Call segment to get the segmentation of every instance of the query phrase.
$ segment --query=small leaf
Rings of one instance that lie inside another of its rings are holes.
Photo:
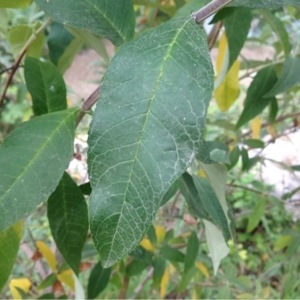
[[[47,42],[49,50],[49,56],[52,62],[56,65],[57,65],[61,57],[74,38],[74,37],[69,31],[65,29],[64,25],[61,24],[56,22],[52,22],[49,27],[49,31],[50,31],[47,37]]]
[[[81,255],[83,247],[87,237],[88,229],[88,214],[87,205],[84,197],[77,185],[67,173],[64,174],[57,188],[48,199],[48,218],[51,231],[54,239],[59,250],[69,266],[73,269],[74,273],[78,275],[81,259]]]
[[[249,233],[253,231],[258,225],[261,219],[264,214],[266,206],[266,201],[263,199],[258,199],[258,202],[248,219],[247,232]]]
[[[64,0],[65,1],[57,0],[36,0],[37,4],[54,20],[65,25],[69,25],[76,28],[87,30],[99,36],[109,39],[117,46],[130,39],[134,36],[135,23],[135,19],[132,0],[112,0],[108,1],[88,0]]]
[[[202,218],[209,219],[209,216],[204,207],[201,200],[192,178],[191,174],[190,176],[187,172],[182,175],[181,183],[181,187],[180,189],[189,207],[190,212],[196,216],[202,219]]]
[[[239,76],[240,65],[240,61],[235,61],[229,70],[222,82],[215,90],[214,93],[218,106],[221,111],[227,111],[232,105],[238,97],[240,92],[238,74]],[[227,47],[227,42],[225,34],[223,34],[220,40],[219,47],[219,55],[218,53],[216,68],[217,66],[217,72],[220,73],[222,68]]]
[[[276,95],[283,93],[289,90],[291,87],[300,82],[300,71],[299,73],[300,65],[300,59],[293,57],[289,57],[284,61],[282,72],[276,83],[268,93],[264,95],[264,98],[268,98],[273,97]]]
[[[63,77],[62,76],[55,66],[48,62],[43,62],[37,59],[28,56],[25,60],[24,73],[27,87],[32,97],[33,105],[33,109],[36,116],[53,112],[66,109],[67,108],[66,93],[66,89]]]
[[[196,259],[198,255],[199,247],[199,241],[195,232],[194,233],[193,231],[188,240],[187,247],[184,264],[184,272],[186,272],[194,266],[195,264]]]
[[[67,270],[62,271],[57,274],[57,277],[59,281],[65,284],[73,290],[75,289],[75,286],[74,277],[76,277],[71,269],[67,269]]]
[[[164,227],[159,225],[156,225],[155,228],[156,237],[156,241],[157,245],[160,245],[164,240],[166,233],[166,231]]]
[[[259,139],[260,137],[261,130],[262,124],[262,120],[260,116],[258,116],[254,118],[251,122],[252,139]]]
[[[153,286],[156,288],[160,287],[162,280],[164,274],[166,269],[166,259],[160,255],[158,255],[154,257],[153,268],[154,268],[153,275]]]
[[[57,260],[54,253],[48,245],[47,245],[42,241],[36,241],[36,247],[37,247],[39,251],[46,260],[49,265],[53,271],[54,272],[58,271],[57,270]]]
[[[226,35],[228,41],[229,53],[228,69],[230,69],[239,56],[240,52],[243,47],[248,35],[251,26],[251,22],[253,17],[250,9],[241,7],[243,8],[237,8],[228,16],[224,19],[224,23]]]
[[[215,225],[208,221],[204,220],[203,221],[205,225],[205,232],[208,246],[210,255],[213,263],[214,274],[216,275],[218,269],[221,261],[224,258],[229,254],[229,249],[225,241],[222,233]]]
[[[290,235],[285,235],[280,237],[275,241],[274,246],[274,251],[276,252],[281,250],[287,247],[292,243],[293,237]]]
[[[210,277],[209,271],[207,267],[201,262],[196,262],[196,266],[198,270],[199,269],[203,275],[204,275],[206,279],[209,279]]]
[[[52,273],[44,279],[43,280],[37,287],[38,290],[43,290],[51,286],[57,281],[57,277],[55,273]]]
[[[161,280],[160,289],[160,298],[163,299],[164,299],[167,293],[167,286],[169,282],[170,276],[170,274],[168,268],[166,268]]]
[[[24,8],[30,5],[31,4],[33,0],[1,0],[0,3],[0,8]]]
[[[277,35],[282,46],[285,56],[289,56],[292,47],[290,41],[289,36],[285,27],[282,21],[273,13],[267,10],[261,10],[260,13],[265,19],[269,24],[273,30]]]
[[[161,255],[171,262],[184,262],[185,256],[183,253],[175,248],[173,248],[167,245],[166,245],[161,248]]]
[[[260,113],[270,102],[274,100],[274,97],[270,97],[266,98],[265,96],[268,91],[273,87],[277,79],[277,77],[273,66],[271,66],[263,69],[258,72],[248,89],[246,99],[244,105],[244,109],[236,125],[236,129],[240,127],[252,119]]]
[[[144,248],[146,250],[150,252],[154,252],[155,248],[154,246],[149,239],[145,238],[140,242],[140,246]]]
[[[27,294],[29,291],[32,284],[30,280],[27,278],[18,278],[14,279],[11,279],[9,286],[10,290],[11,293],[14,299],[21,299],[23,298],[20,292]],[[20,288],[20,291],[19,290]]]
[[[102,266],[100,261],[94,267],[92,270],[88,280],[88,289],[87,287],[88,295],[88,299],[95,299],[105,288],[109,282],[111,272],[111,268],[105,269],[104,270]]]
[[[18,127],[8,136],[0,146],[0,162],[1,168],[6,171],[0,173],[0,231],[9,227],[19,220],[25,217],[40,203],[48,198],[58,184],[60,179],[68,165],[73,152],[73,146],[75,126],[75,121],[78,109],[71,109],[41,116],[34,118]]]
[[[19,244],[22,236],[23,228],[23,222],[20,222],[4,231],[0,231],[0,288],[0,292],[9,277],[16,260],[19,248]]]
[[[88,161],[92,192],[90,200],[91,231],[96,246],[100,254],[104,268],[112,265],[137,246],[152,221],[165,193],[193,161],[200,147],[206,112],[212,92],[212,68],[207,47],[206,35],[191,18],[187,20],[178,19],[169,21],[144,33],[134,40],[121,47],[111,63],[104,78],[100,98],[95,110],[89,133],[89,144]]]

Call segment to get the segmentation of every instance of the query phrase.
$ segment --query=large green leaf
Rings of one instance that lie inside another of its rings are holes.
[[[300,82],[300,59],[294,57],[290,57],[288,58],[287,58],[283,65],[282,73],[281,74],[276,83],[272,88],[264,97],[267,98],[272,97],[278,94],[285,92],[291,88],[295,84]]]
[[[14,130],[4,141],[0,146],[0,163],[1,167],[0,178],[0,230],[5,230],[27,215],[41,202],[47,199],[57,186],[61,177],[69,162],[73,152],[73,143],[75,127],[75,121],[78,109],[72,109],[53,113],[34,118]]]
[[[80,189],[68,174],[65,172],[57,188],[48,199],[48,218],[51,231],[54,239],[59,250],[71,268],[78,275],[82,250],[87,237],[88,227],[88,214],[87,205],[84,197],[80,190]]]
[[[0,232],[0,288],[0,292],[9,277],[16,259],[19,247],[19,245],[22,235],[23,224],[24,223],[20,222],[4,231]]]
[[[119,45],[126,41],[130,40],[134,36],[135,22],[135,18],[132,0],[109,0],[104,1],[94,0],[50,0],[35,0],[40,7],[55,21],[81,29],[85,29],[95,34],[106,38],[112,41],[115,45]]]
[[[33,104],[33,108],[35,115],[40,115],[48,113],[66,109],[67,107],[66,93],[66,89],[63,77],[57,69],[52,63],[48,62],[43,62],[37,59],[31,57],[27,57],[25,61],[24,73],[27,87],[29,92],[31,93]]]
[[[123,46],[114,58],[104,78],[100,98],[95,111],[89,134],[89,150],[88,157],[90,178],[93,191],[90,199],[91,231],[104,266],[107,268],[136,247],[150,225],[164,194],[193,161],[200,146],[207,108],[212,92],[212,69],[204,31],[191,20],[175,19],[143,34],[137,39]]]
[[[186,272],[193,267],[197,258],[199,249],[199,241],[197,236],[195,232],[192,232],[188,240],[187,246],[185,259],[184,264],[184,272]]]
[[[235,0],[229,5],[236,6],[242,6],[252,8],[267,8],[265,9],[276,8],[281,7],[287,5],[292,5],[300,7],[300,3],[299,0]]]
[[[274,97],[265,97],[266,94],[274,85],[277,79],[276,73],[273,66],[271,66],[263,69],[258,72],[252,82],[248,89],[243,111],[236,125],[236,129],[240,127],[262,112],[262,111],[269,103],[275,99]]]

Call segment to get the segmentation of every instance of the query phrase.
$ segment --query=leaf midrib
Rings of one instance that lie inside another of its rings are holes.
[[[85,0],[85,2],[98,12],[114,29],[122,39],[124,43],[127,39],[126,40],[126,35],[123,35],[122,32],[119,31],[115,24],[116,23],[113,23],[111,19],[106,16],[99,8],[88,0]]]
[[[183,27],[179,28],[176,34],[172,40],[169,46],[165,56],[161,65],[158,77],[155,83],[155,88],[154,86],[153,94],[150,100],[147,111],[145,115],[145,119],[142,130],[141,131],[140,138],[137,144],[136,150],[133,161],[126,189],[125,190],[124,200],[119,215],[118,223],[116,227],[117,229],[119,226],[120,222],[126,201],[127,194],[129,185],[130,184],[133,173],[133,171],[135,167],[138,155],[142,140],[145,133],[145,130],[148,118],[154,101],[155,101],[156,95],[160,82],[161,79],[164,74],[164,69],[166,65],[168,58],[171,57],[170,54],[171,53],[173,48],[176,43],[178,37],[181,33],[186,25],[190,20],[189,19],[181,26]],[[109,261],[112,253],[114,243],[116,238],[117,230],[116,230],[112,238],[110,250],[109,255],[108,255],[106,260]]]

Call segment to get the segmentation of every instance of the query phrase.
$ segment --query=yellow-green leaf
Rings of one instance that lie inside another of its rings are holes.
[[[155,229],[156,237],[157,245],[160,245],[163,241],[165,237],[166,232],[165,228],[159,225],[157,225],[156,227],[155,225]]]
[[[75,287],[74,280],[73,271],[70,269],[68,269],[63,271],[58,274],[57,275],[58,280],[70,287],[73,291]]]
[[[4,231],[0,231],[0,292],[8,279],[16,259],[19,247],[19,244],[22,236],[23,222],[20,222]]]
[[[36,245],[38,249],[42,255],[46,260],[49,265],[54,272],[58,271],[57,270],[57,260],[53,252],[49,246],[47,245],[42,241],[36,241]]]
[[[279,251],[285,248],[291,244],[292,240],[292,236],[288,235],[284,235],[277,239],[274,245],[274,251]]]
[[[24,8],[28,6],[32,3],[33,0],[0,0],[0,8]]]
[[[238,97],[240,92],[239,84],[239,80],[238,76],[240,68],[240,63],[237,59],[233,64],[220,85],[215,89],[214,94],[216,101],[218,106],[221,111],[227,111],[232,105]],[[227,35],[223,34],[220,40],[219,47],[219,52],[216,65],[217,71],[219,75],[224,65],[224,61],[227,49],[228,49],[226,36]]]
[[[13,297],[13,299],[22,299],[22,297],[18,289],[21,289],[24,293],[28,293],[31,286],[31,281],[27,278],[16,278],[18,279],[13,279],[11,280],[9,285],[10,291]]]
[[[262,121],[260,116],[255,117],[251,122],[251,126],[252,136],[253,139],[258,139],[260,138],[260,134],[262,125]]]

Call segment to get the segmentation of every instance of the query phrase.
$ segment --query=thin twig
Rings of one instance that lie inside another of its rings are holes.
[[[99,98],[99,94],[100,92],[101,86],[98,86],[94,91],[84,102],[82,106],[82,108],[78,115],[76,124],[78,125],[81,121],[87,112],[89,112],[93,105],[97,102]]]
[[[152,277],[153,275],[154,269],[152,266],[148,271],[146,276],[139,284],[136,288],[135,287],[134,293],[130,299],[132,299],[132,300],[137,298],[137,297],[143,289],[144,287],[147,283]]]
[[[223,22],[221,21],[215,24],[214,25],[208,36],[207,41],[208,39],[208,44],[209,50],[212,50],[218,38],[218,37],[223,25]]]
[[[222,8],[231,2],[233,0],[213,0],[205,6],[200,9],[192,14],[192,16],[197,24],[199,24],[208,17],[215,13]]]
[[[0,107],[3,105],[6,94],[9,87],[17,70],[29,47],[32,43],[43,30],[50,24],[51,20],[49,17],[46,22],[34,32],[32,34],[27,41],[21,50],[19,55],[16,61],[12,67],[11,66],[11,71],[9,74],[8,79],[4,87],[4,89],[1,95],[0,100]]]

